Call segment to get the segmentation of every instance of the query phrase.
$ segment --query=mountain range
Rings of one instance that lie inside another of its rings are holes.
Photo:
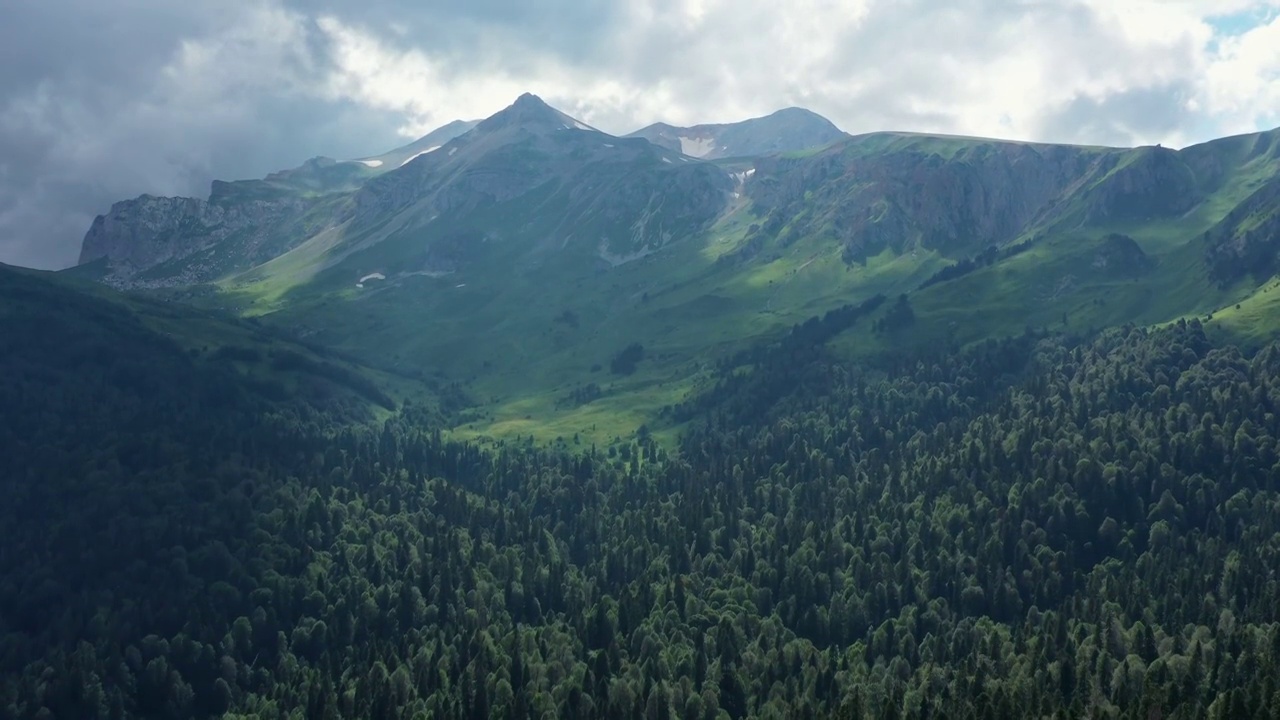
[[[1179,150],[1056,145],[896,132],[849,136],[815,113],[794,108],[738,123],[680,128],[658,123],[621,138],[599,131],[527,94],[487,120],[451,123],[413,143],[376,157],[340,162],[322,157],[259,180],[214,183],[208,199],[143,197],[117,203],[89,228],[75,275],[254,318],[392,373],[454,383],[468,399],[452,425],[462,436],[626,436],[640,426],[676,429],[669,410],[711,379],[707,368],[748,344],[773,341],[804,321],[881,296],[901,298],[880,308],[876,320],[837,334],[830,343],[849,357],[873,357],[908,347],[959,346],[1037,328],[1082,332],[1131,323],[1152,325],[1201,315],[1211,329],[1247,343],[1264,341],[1278,325],[1269,288],[1280,247],[1280,131],[1237,136]],[[636,362],[614,363],[629,349]]]
[[[789,111],[737,125],[662,129],[651,137],[610,136],[526,94],[494,117],[451,125],[388,154],[342,162],[321,157],[259,180],[214,183],[209,198],[140,198],[119,203],[89,229],[82,266],[57,274],[0,266],[0,717],[11,718],[688,718],[1280,718],[1280,314],[1277,269],[1280,157],[1273,131],[1177,149],[1066,146],[902,133],[838,136],[808,114]]]

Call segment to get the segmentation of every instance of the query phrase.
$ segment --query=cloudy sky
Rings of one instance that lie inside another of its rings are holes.
[[[452,119],[486,117],[528,90],[601,129],[619,134],[658,120],[681,124],[736,120],[796,104],[823,113],[848,132],[900,129],[1093,144],[1162,143],[1173,146],[1280,125],[1280,0],[787,0],[238,0],[5,0],[0,33],[0,262],[53,269],[75,263],[84,231],[112,202],[145,193],[207,196],[209,180],[258,177],[320,154],[346,159],[385,151]]]

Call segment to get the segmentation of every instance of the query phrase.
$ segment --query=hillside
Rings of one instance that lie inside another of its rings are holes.
[[[146,237],[133,267],[108,253],[65,275],[0,269],[0,678],[0,716],[19,718],[675,718],[1227,718],[1275,716],[1280,700],[1280,358],[1273,236],[1280,158],[1269,132],[1184,149],[1072,147],[887,132],[850,138],[811,152],[705,161],[641,139],[608,136],[527,95],[513,105],[391,170],[323,162],[216,192],[234,232],[203,203],[135,201],[153,214],[116,213],[111,238]],[[310,229],[272,212],[275,202],[342,210]],[[198,266],[163,249],[176,245],[208,253]],[[147,289],[123,294],[82,276]]]
[[[437,396],[453,398],[449,389],[419,378],[375,369],[332,349],[297,341],[266,324],[175,303],[161,302],[141,296],[121,294],[89,282],[0,265],[0,319],[6,330],[3,341],[7,360],[22,364],[27,358],[43,379],[62,378],[73,384],[83,379],[78,364],[99,368],[106,374],[94,379],[128,391],[139,391],[161,381],[149,366],[153,361],[177,387],[185,373],[234,388],[231,392],[266,403],[305,407],[350,422],[371,421],[397,409],[404,402],[416,402],[434,418],[441,409]]]
[[[461,386],[473,405],[455,419],[458,436],[615,439],[643,427],[670,441],[678,430],[668,411],[711,380],[708,368],[754,342],[779,338],[795,324],[882,295],[905,300],[884,305],[870,321],[842,332],[831,343],[848,357],[866,358],[940,344],[961,346],[1041,328],[1059,332],[1091,332],[1127,324],[1156,325],[1190,317],[1206,317],[1212,330],[1255,347],[1280,325],[1269,314],[1244,310],[1272,275],[1280,155],[1275,132],[1230,138],[1184,149],[1063,146],[887,132],[846,138],[808,151],[708,161],[639,137],[610,137],[526,94],[506,109],[393,169],[370,170],[356,186],[309,198],[314,226],[272,210],[271,221],[252,222],[262,200],[236,202],[226,211],[246,220],[240,234],[266,249],[248,261],[230,240],[211,244],[219,273],[167,275],[168,297],[230,309],[379,367]],[[158,277],[168,271],[163,263],[135,277]],[[1230,318],[1236,303],[1248,321]]]
[[[686,403],[694,421],[672,452],[645,437],[596,448],[508,442],[485,447],[448,442],[415,404],[374,425],[333,415],[334,405],[264,397],[238,374],[150,330],[145,314],[38,277],[0,270],[0,524],[0,713],[21,720],[61,717],[570,718],[1013,717],[1017,716],[1263,718],[1280,705],[1280,595],[1270,571],[1280,562],[1279,344],[1250,356],[1214,343],[1195,320],[1157,331],[1109,331],[1089,342],[1027,335],[958,352],[942,348],[873,365],[843,363],[824,342],[898,302],[856,308],[805,324],[779,343],[754,345],[714,372],[717,384]]]

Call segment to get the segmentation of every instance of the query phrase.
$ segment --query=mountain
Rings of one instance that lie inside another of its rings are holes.
[[[351,215],[350,194],[371,179],[470,130],[477,122],[454,121],[407,145],[373,158],[341,162],[325,157],[315,157],[296,168],[275,172],[260,180],[214,181],[208,199],[146,196],[114,204],[108,213],[96,217],[82,244],[79,273],[122,287],[152,287],[179,286],[205,282],[269,261],[309,237],[343,223]]]
[[[821,116],[805,109],[792,107],[780,110],[766,116],[734,123],[697,125],[690,127],[676,127],[660,122],[631,133],[626,137],[642,137],[657,145],[689,156],[707,160],[740,157],[749,157],[811,150],[823,147],[847,136],[834,125]]]
[[[431,407],[437,403],[430,386],[419,379],[378,370],[331,349],[299,341],[266,324],[180,303],[164,302],[144,296],[123,294],[79,278],[0,266],[0,323],[4,328],[6,359],[19,363],[25,358],[44,357],[27,367],[42,383],[56,377],[79,375],[79,381],[108,382],[125,391],[144,391],[158,379],[148,365],[153,363],[175,373],[234,387],[235,396],[283,406],[304,406],[352,421],[368,421],[396,409],[405,398]]]
[[[1280,279],[1273,277],[1278,133],[1257,133],[1186,148],[1096,148],[892,133],[847,138],[819,151],[707,162],[637,138],[612,138],[528,96],[433,150],[387,171],[320,160],[261,181],[227,184],[206,204],[241,224],[227,236],[205,205],[169,209],[181,222],[122,214],[112,232],[154,238],[124,266],[108,252],[69,274],[0,269],[0,717],[11,718],[377,718],[1274,717],[1280,702]],[[284,197],[342,211],[313,229],[251,214]],[[194,268],[180,251],[146,265],[169,245],[206,247],[217,262]],[[122,293],[81,276],[136,286]]]
[[[400,167],[420,155],[433,151],[453,139],[469,131],[478,124],[478,120],[465,121],[455,120],[410,143],[380,155],[359,159],[355,161],[376,170],[387,171]]]
[[[163,287],[167,299],[228,308],[378,367],[460,388],[472,404],[450,422],[460,436],[625,437],[639,427],[672,434],[681,426],[671,410],[713,377],[709,369],[749,344],[782,337],[794,326],[832,313],[832,346],[850,358],[875,358],[915,348],[960,346],[1040,328],[1083,333],[1131,323],[1154,325],[1188,317],[1204,317],[1211,331],[1257,345],[1280,323],[1266,313],[1275,221],[1279,217],[1277,132],[1228,138],[1183,149],[1071,146],[892,132],[848,137],[805,151],[708,162],[639,137],[617,138],[596,130],[526,94],[490,118],[389,170],[337,162],[224,188],[209,201],[144,199],[123,205],[156,208],[141,217],[116,210],[86,238],[86,257],[97,258],[77,271],[129,287]],[[866,323],[840,324],[876,297],[899,298],[870,308]],[[118,250],[87,252],[110,236]]]

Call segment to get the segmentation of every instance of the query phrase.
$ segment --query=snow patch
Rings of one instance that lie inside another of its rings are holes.
[[[669,164],[672,162],[669,158],[664,157],[663,159],[662,157],[662,161]]]
[[[419,152],[411,156],[405,160],[400,164],[400,168],[417,158],[421,156],[439,149],[440,146],[434,146]]]
[[[702,158],[709,154],[716,149],[716,142],[714,138],[693,138],[682,136],[679,138],[681,145],[681,152],[686,155],[693,157]]]
[[[371,168],[375,168],[379,167],[383,165],[383,160],[371,159],[373,160],[359,160],[360,163],[366,166]]]
[[[594,129],[576,120],[573,120],[574,124],[578,129],[590,131]]]
[[[460,283],[455,286],[455,288],[461,288],[466,287],[466,283]]]
[[[453,155],[457,152],[458,148],[454,147],[456,148],[453,148],[449,151],[448,156],[452,156]]]
[[[609,148],[614,148],[615,146],[611,144],[606,143],[605,142],[604,147]]]
[[[363,288],[366,282],[372,280],[385,280],[386,278],[384,274],[380,273],[373,273],[366,275],[359,280],[356,285],[357,288]]]

